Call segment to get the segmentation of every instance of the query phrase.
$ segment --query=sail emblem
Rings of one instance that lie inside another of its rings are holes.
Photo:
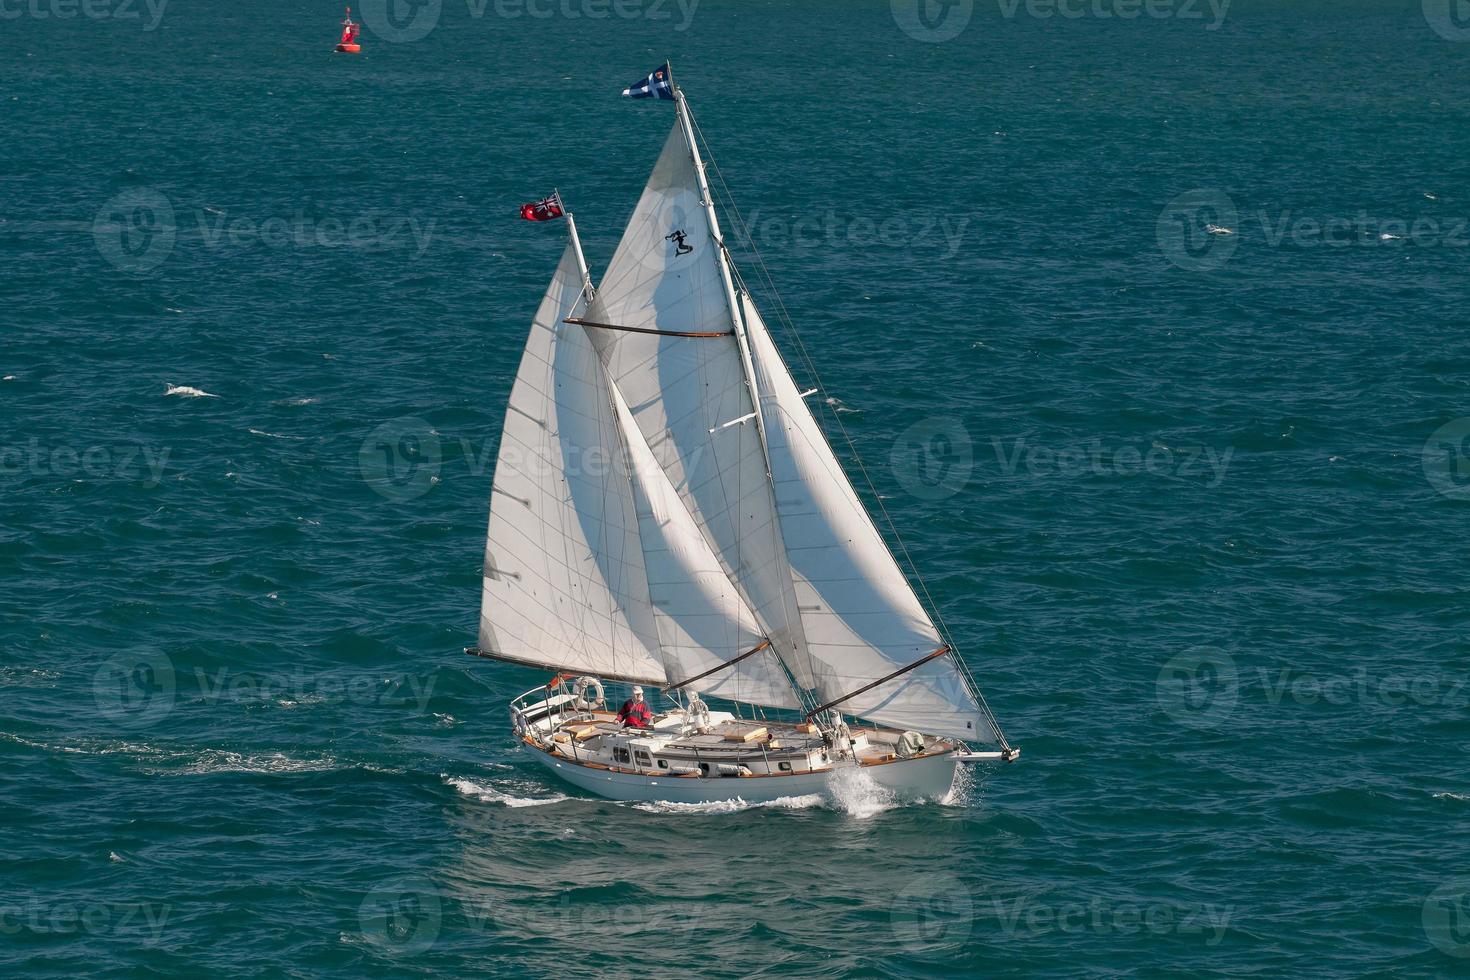
[[[665,237],[665,240],[672,241],[675,245],[675,256],[690,254],[693,250],[693,246],[686,244],[686,233],[681,229],[677,229]]]

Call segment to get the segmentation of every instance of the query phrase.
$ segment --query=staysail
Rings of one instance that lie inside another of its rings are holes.
[[[999,739],[962,674],[949,656],[941,655],[852,697],[844,698],[946,647],[943,640],[866,511],[795,384],[752,300],[742,293],[743,316],[764,414],[775,499],[807,644],[821,694],[826,702],[842,699],[839,710],[902,728],[993,742]]]
[[[485,655],[530,665],[660,685],[667,683],[647,582],[630,484],[617,452],[620,437],[604,370],[583,328],[562,322],[584,294],[576,247],[569,245],[536,315],[510,397],[495,472],[485,559],[478,649]]]
[[[704,214],[696,172],[683,130],[674,126],[592,303],[582,318],[651,453],[724,572],[787,667],[803,687],[811,687],[792,579],[786,565],[758,432],[751,422],[754,412],[722,278],[721,259]]]
[[[616,387],[611,392],[624,436],[649,585],[669,685],[688,684],[690,690],[750,704],[795,709],[801,707],[777,657],[760,630],[754,617],[725,573],[648,446]]]

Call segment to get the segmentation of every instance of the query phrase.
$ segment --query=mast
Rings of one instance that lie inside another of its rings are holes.
[[[775,492],[769,447],[759,391],[756,387],[754,365],[727,251],[715,209],[687,102],[682,90],[674,81],[670,64],[670,84],[676,101],[676,113],[692,160],[709,233],[717,252],[716,257],[727,304],[739,350],[744,381],[751,403],[768,486],[775,507]],[[807,691],[801,688],[784,659],[778,656],[788,680],[800,701],[810,707],[815,704]],[[772,530],[777,539],[777,551],[785,556],[785,543],[777,521],[772,522]],[[799,609],[788,620],[794,630],[802,630]],[[785,573],[789,579],[790,571],[788,566]]]
[[[772,473],[764,420],[758,393],[754,385],[754,369],[750,350],[722,235],[705,172],[705,165],[699,152],[684,94],[677,84],[673,84],[677,113],[694,165],[701,197],[701,203],[711,237],[717,248],[717,260],[728,307],[739,347],[746,386],[751,399],[768,481]]]
[[[582,279],[585,299],[590,302],[594,295],[594,288],[590,277],[590,273],[580,241],[576,227],[573,213],[566,207],[558,189],[554,189],[553,195],[557,202],[558,206],[566,218],[569,232],[570,241],[573,247]]]

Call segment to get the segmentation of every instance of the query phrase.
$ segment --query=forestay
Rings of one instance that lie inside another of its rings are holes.
[[[616,453],[620,437],[605,373],[584,329],[563,322],[581,297],[581,278],[573,247],[569,245],[536,315],[511,394],[497,460],[485,557],[479,647],[485,654],[531,665],[653,684],[667,683],[651,605],[630,484]]]

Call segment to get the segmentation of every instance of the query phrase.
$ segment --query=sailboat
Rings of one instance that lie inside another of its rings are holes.
[[[350,5],[346,9],[346,18],[342,24],[343,31],[340,39],[334,50],[338,53],[360,53],[360,45],[356,42],[360,32],[360,25],[352,20]]]
[[[535,316],[508,402],[491,494],[478,643],[466,653],[553,672],[549,680],[510,701],[513,736],[532,758],[583,790],[614,799],[700,803],[827,794],[855,773],[900,798],[939,799],[949,792],[958,765],[1017,759],[965,665],[905,575],[838,461],[795,381],[725,244],[690,106],[667,64],[624,93],[673,101],[676,119],[601,283],[594,287],[572,215],[558,195],[521,210],[532,221],[565,217],[570,239]],[[630,684],[644,692],[617,706]]]

